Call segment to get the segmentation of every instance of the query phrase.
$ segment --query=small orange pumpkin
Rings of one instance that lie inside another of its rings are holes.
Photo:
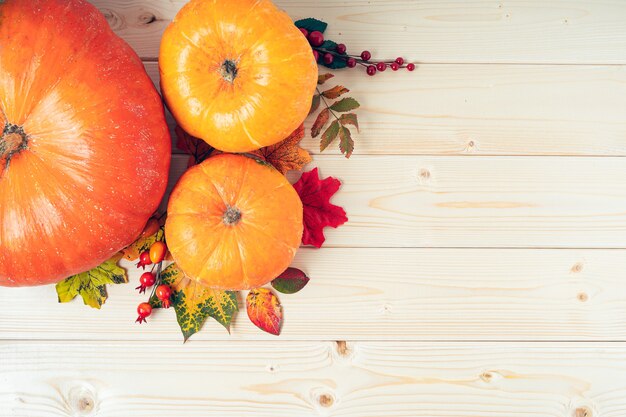
[[[182,8],[163,35],[159,60],[162,92],[177,122],[189,133],[204,140],[215,148],[229,152],[246,152],[274,144],[284,139],[300,125],[309,112],[317,81],[317,66],[308,42],[286,13],[278,10],[270,0],[192,0]]]
[[[216,289],[241,290],[262,286],[283,272],[290,264],[300,244],[303,230],[303,207],[298,194],[285,177],[269,165],[245,156],[221,153],[188,170],[179,181],[170,197],[165,232],[170,252],[179,267],[186,275],[202,284]]]

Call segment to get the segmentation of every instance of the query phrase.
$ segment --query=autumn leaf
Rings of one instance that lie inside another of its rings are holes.
[[[331,124],[326,130],[322,136],[320,143],[320,151],[324,151],[336,138],[338,136],[340,124],[336,119]]]
[[[170,264],[161,274],[162,283],[170,286],[172,290],[171,302],[176,314],[178,323],[185,341],[200,330],[208,317],[212,317],[230,331],[230,324],[234,315],[238,310],[236,293],[231,291],[220,291],[203,286],[188,278],[175,264]],[[154,294],[149,301],[154,308],[162,308],[161,303]]]
[[[318,94],[317,94],[313,96],[312,101],[311,107],[309,113],[309,115],[313,114],[319,108],[321,101],[321,96]]]
[[[304,136],[304,125],[301,125],[286,139],[274,145],[262,148],[256,151],[250,152],[254,155],[258,156],[275,167],[279,171],[284,174],[291,170],[300,170],[312,160],[311,155],[305,150],[298,146]]]
[[[278,299],[274,293],[270,290],[265,288],[254,289],[249,292],[246,300],[248,317],[257,327],[264,331],[274,335],[279,335],[281,331],[282,321],[282,308]]]
[[[323,128],[327,123],[330,117],[330,112],[328,108],[324,108],[319,114],[312,126],[311,131],[311,135],[313,138],[317,137]]]
[[[334,77],[334,75],[330,73],[325,73],[327,74],[320,74],[318,77],[318,84],[321,85],[325,83],[328,80]]]
[[[341,126],[339,132],[340,143],[339,146],[342,153],[345,154],[346,158],[350,158],[354,150],[354,142],[351,136],[349,129],[344,126]]]
[[[108,284],[119,284],[128,282],[128,278],[125,270],[117,264],[121,257],[118,256],[105,262],[92,270],[72,276],[56,284],[56,289],[60,303],[65,303],[74,299],[77,295],[81,296],[85,305],[98,309],[105,303],[108,297],[106,286]]]
[[[192,136],[177,125],[175,131],[177,138],[177,147],[181,150],[191,155],[190,165],[198,164],[208,158],[215,149],[202,139]]]
[[[160,226],[155,233],[150,235],[143,234],[136,241],[126,248],[121,251],[122,257],[129,261],[133,261],[137,260],[142,252],[149,250],[152,245],[158,240],[163,241],[164,231]]]
[[[325,240],[323,229],[328,226],[335,228],[345,223],[348,219],[344,209],[330,203],[330,199],[338,190],[341,184],[339,180],[329,177],[323,180],[319,179],[317,167],[313,170],[302,174],[300,180],[293,185],[302,200],[304,211],[304,229],[302,243],[306,245],[312,245],[316,247],[321,247]]]
[[[346,93],[348,93],[350,90],[340,85],[338,85],[321,93],[325,98],[331,99],[335,99]]]
[[[357,129],[357,131],[360,131],[359,127],[357,115],[354,113],[346,113],[341,115],[339,119],[341,124],[344,126],[351,125],[355,126]]]
[[[360,105],[354,98],[348,97],[340,100],[336,102],[332,105],[330,107],[331,110],[339,112],[347,112],[355,109],[360,107]]]
[[[296,268],[290,267],[271,282],[272,287],[278,291],[285,294],[292,294],[296,293],[306,286],[310,279],[306,275],[304,272]]]

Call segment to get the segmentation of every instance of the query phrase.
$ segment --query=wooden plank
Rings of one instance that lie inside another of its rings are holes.
[[[372,79],[354,71],[338,71],[333,82],[348,86],[363,106],[358,111],[362,131],[357,137],[356,154],[519,155],[602,155],[625,156],[626,150],[626,66],[569,66],[457,65],[423,65],[414,73],[383,74]],[[302,145],[312,153],[319,153],[319,139],[310,138],[310,128],[315,117],[308,117],[306,124],[307,135]],[[159,78],[157,62],[146,62],[146,69],[157,86]],[[339,153],[338,146],[331,146],[325,153]],[[173,117],[169,116],[170,127],[174,125]]]
[[[375,57],[389,58],[401,55],[422,62],[467,63],[599,63],[626,64],[626,28],[623,24],[626,4],[619,0],[554,0],[547,3],[541,0],[515,0],[506,2],[474,0],[463,1],[411,0],[354,0],[339,2],[335,0],[277,0],[277,4],[284,9],[295,19],[305,17],[316,17],[329,22],[328,38],[345,43],[354,54],[366,49],[372,50]],[[142,57],[157,58],[161,34],[169,22],[186,1],[182,0],[163,1],[143,0],[92,0],[106,15],[112,27],[134,47]]]
[[[626,344],[504,344],[346,343],[292,343],[278,341],[270,343],[243,344],[234,342],[178,344],[170,343],[43,343],[7,342],[0,344],[0,417],[57,417],[95,415],[99,417],[198,416],[263,416],[430,417],[464,417],[487,416],[515,417],[523,414],[540,417],[617,417],[626,414]]]
[[[311,166],[318,166],[322,176],[334,176],[344,183],[332,202],[345,207],[350,221],[339,229],[326,230],[327,245],[335,247],[519,247],[626,248],[626,161],[622,158],[564,157],[434,157],[404,156],[359,156],[348,160],[339,156],[317,156]],[[174,156],[172,184],[186,168],[187,157]]]
[[[280,340],[617,340],[626,341],[626,282],[623,277],[626,266],[626,251],[617,250],[382,249],[303,249],[298,253],[294,265],[306,271],[312,280],[301,293],[280,296],[286,318]],[[0,288],[0,339],[65,340],[160,340],[183,341],[172,311],[157,311],[146,326],[134,324],[136,306],[148,297],[138,295],[134,288],[138,285],[139,271],[127,264],[131,273],[131,284],[109,287],[109,301],[100,311],[85,307],[80,299],[68,304],[58,304],[53,286],[30,288]],[[212,319],[192,340],[277,340],[252,326],[242,305],[230,335]]]

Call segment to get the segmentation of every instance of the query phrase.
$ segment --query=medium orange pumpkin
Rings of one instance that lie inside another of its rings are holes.
[[[300,244],[303,230],[303,209],[301,201],[295,190],[285,177],[268,164],[240,155],[222,154],[210,158],[186,172],[175,187],[170,198],[165,233],[169,249],[178,266],[186,275],[202,284],[216,289],[241,290],[262,286],[283,272],[290,264]]]
[[[317,66],[308,42],[286,13],[278,10],[270,0],[192,0],[182,8],[162,37],[159,61],[162,91],[170,109],[178,122],[187,132],[204,140],[215,148],[230,152],[246,152],[274,144],[284,139],[300,125],[309,112],[317,81]]]
[[[51,283],[95,267],[132,242],[141,232],[148,219],[158,206],[165,190],[169,165],[170,141],[161,101],[139,58],[125,42],[113,34],[101,12],[84,0],[4,0],[0,5],[0,285],[17,286]]]

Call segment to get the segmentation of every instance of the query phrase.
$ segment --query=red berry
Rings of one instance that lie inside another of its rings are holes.
[[[386,64],[384,62],[380,62],[376,64],[376,69],[381,72],[386,70]]]
[[[137,264],[137,268],[141,268],[145,269],[145,266],[153,264],[150,258],[150,253],[149,251],[145,251],[143,252],[142,252],[139,258],[139,262]]]
[[[139,280],[141,285],[135,288],[138,289],[140,293],[145,293],[146,289],[154,285],[156,279],[154,274],[150,272],[146,272],[141,275]]]
[[[395,62],[390,64],[390,67],[393,71],[397,71],[399,68],[400,67],[398,63]]]
[[[361,53],[361,59],[365,61],[369,61],[371,58],[371,53],[368,51],[366,50]]]
[[[400,65],[400,66],[404,64],[404,59],[401,57],[397,57],[399,58],[396,58],[395,62],[399,65]]]
[[[415,69],[415,65],[413,63],[409,63],[406,67],[408,71],[413,71]]]
[[[372,76],[376,74],[377,70],[375,66],[373,65],[369,65],[366,71],[368,75]]]
[[[151,245],[150,250],[150,259],[154,264],[162,262],[166,255],[167,251],[167,247],[165,243],[161,241],[157,241]]]
[[[341,43],[336,45],[336,52],[340,54],[345,54],[347,50],[346,45]]]
[[[156,295],[158,299],[162,301],[170,298],[172,291],[170,286],[168,285],[163,284],[158,286],[155,292]]]
[[[348,58],[347,63],[347,67],[352,68],[354,68],[357,64],[357,62],[355,58]]]
[[[312,31],[308,36],[309,43],[313,46],[318,47],[324,42],[324,38],[323,34],[319,31]]]
[[[334,59],[333,55],[329,53],[325,53],[323,59],[325,64],[329,65],[333,63]]]
[[[299,28],[299,29],[304,36],[307,37],[308,37],[309,33],[307,29],[303,28]]]
[[[152,312],[152,306],[148,303],[140,303],[137,309],[138,317],[136,321],[137,322],[139,323],[146,322],[146,317],[150,316]]]
[[[171,304],[170,298],[172,293],[171,287],[168,285],[159,285],[156,290],[155,293],[157,297],[162,303],[163,308],[168,308],[172,305]]]
[[[315,50],[313,50],[313,52],[314,58],[316,62],[319,61],[319,52]]]

